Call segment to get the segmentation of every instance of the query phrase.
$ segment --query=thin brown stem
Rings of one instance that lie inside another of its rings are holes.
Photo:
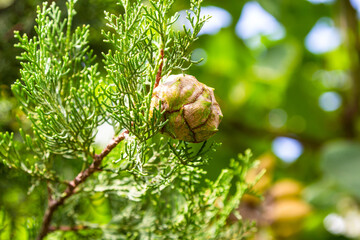
[[[125,136],[130,132],[127,130],[125,130],[109,144],[107,146],[100,154],[96,154],[94,155],[92,164],[86,169],[82,171],[71,181],[69,183],[67,187],[63,193],[61,197],[55,200],[50,196],[48,198],[48,206],[46,210],[44,215],[41,229],[37,238],[39,240],[43,239],[51,230],[50,226],[51,220],[55,211],[56,211],[58,207],[64,204],[65,200],[72,196],[75,192],[76,188],[95,172],[100,170],[100,166],[102,161],[121,141],[125,139]],[[49,196],[51,193],[49,190]]]
[[[161,79],[163,65],[164,57],[164,49],[161,49],[160,52],[160,58],[161,56],[160,64],[156,77],[156,79],[154,87],[155,89],[158,86]]]

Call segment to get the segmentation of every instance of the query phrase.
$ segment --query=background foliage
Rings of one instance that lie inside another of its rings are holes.
[[[264,166],[269,169],[262,191],[270,196],[275,187],[281,186],[282,192],[287,191],[284,185],[276,185],[280,180],[291,179],[304,186],[301,195],[296,197],[311,206],[311,214],[292,221],[302,220],[303,228],[284,235],[285,230],[279,222],[265,223],[260,226],[260,231],[266,236],[258,239],[280,238],[296,239],[359,239],[359,181],[358,167],[360,159],[358,104],[359,98],[359,43],[357,1],[340,0],[334,1],[235,1],[222,1],[208,0],[203,3],[209,10],[215,6],[227,11],[217,22],[227,23],[217,32],[202,35],[193,47],[197,50],[194,58],[205,57],[204,62],[190,69],[189,73],[196,76],[199,80],[216,89],[217,98],[225,116],[215,139],[223,143],[221,150],[213,154],[214,160],[205,168],[213,179],[228,164],[228,160],[249,147],[261,160],[270,159],[273,163]],[[0,130],[17,131],[20,122],[27,122],[10,92],[10,84],[19,78],[19,63],[15,58],[19,53],[19,49],[14,48],[13,30],[34,34],[35,7],[41,1],[0,1],[0,66],[1,90],[0,107]],[[23,224],[30,226],[32,222],[24,222],[27,216],[36,216],[39,202],[44,201],[45,193],[26,194],[32,183],[27,176],[23,176],[0,165],[0,206],[17,221],[12,223],[19,228],[18,235],[24,234]],[[90,24],[90,45],[98,56],[107,49],[98,33],[105,23],[103,11],[122,12],[121,8],[111,1],[81,0],[78,5],[74,25]],[[250,6],[257,6],[273,16],[280,27],[271,27],[253,34],[238,35],[239,18],[244,17]],[[312,29],[319,22],[336,31],[334,35],[323,33],[314,37],[319,40],[323,36],[329,36],[317,44],[321,47],[334,40],[333,46],[321,51],[312,48],[308,43]],[[176,0],[174,11],[184,9],[185,3]],[[289,151],[282,154],[278,149],[279,137],[286,137],[279,147]],[[300,150],[304,149],[297,156],[290,158],[286,155]],[[94,213],[101,210],[97,204],[92,207]],[[283,208],[288,207],[286,201],[278,201]],[[289,222],[289,216],[284,216],[285,221]],[[73,166],[63,166],[65,170]],[[96,216],[89,214],[89,218]]]

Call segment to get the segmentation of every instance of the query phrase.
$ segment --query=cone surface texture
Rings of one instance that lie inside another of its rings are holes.
[[[178,75],[171,75],[164,82],[154,89],[152,100],[152,109],[161,107],[161,111],[165,111],[163,117],[168,121],[162,129],[162,133],[166,134],[175,139],[196,143],[205,141],[206,140],[217,132],[219,124],[223,116],[219,105],[214,96],[213,89],[198,81],[194,76],[180,74]]]

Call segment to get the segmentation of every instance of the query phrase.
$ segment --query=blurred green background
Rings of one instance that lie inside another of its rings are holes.
[[[234,0],[204,0],[203,13],[212,16],[201,33],[199,39],[193,47],[193,60],[204,59],[201,63],[194,66],[187,72],[215,89],[215,94],[224,114],[219,133],[212,139],[223,144],[213,155],[213,159],[206,168],[210,178],[214,178],[238,153],[250,148],[261,163],[268,171],[258,185],[257,190],[264,194],[264,202],[248,198],[240,208],[246,218],[258,220],[259,232],[254,239],[360,239],[360,147],[359,138],[360,128],[359,113],[360,91],[360,37],[359,32],[360,0],[260,0],[256,1]],[[13,31],[18,30],[32,36],[36,7],[42,0],[0,0],[0,131],[18,131],[19,124],[28,124],[11,93],[10,86],[19,76],[20,63],[14,58],[20,53],[14,46]],[[45,193],[28,188],[39,183],[29,181],[28,177],[8,169],[0,164],[0,240],[2,227],[11,225],[14,230],[13,237],[19,236],[23,239],[32,235],[25,230],[32,224],[31,217],[39,214],[37,210],[46,199]],[[111,0],[79,0],[76,6],[78,14],[75,19],[75,25],[90,24],[91,28],[90,44],[98,57],[98,63],[102,65],[101,52],[105,52],[108,46],[102,42],[101,29],[105,26],[103,11],[122,12],[121,7]],[[175,1],[174,11],[181,11],[178,25],[184,24],[184,11],[188,6],[188,1]],[[63,8],[65,1],[57,1]]]

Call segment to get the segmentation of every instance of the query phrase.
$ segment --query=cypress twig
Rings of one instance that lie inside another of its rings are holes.
[[[70,182],[68,186],[59,199],[53,199],[49,190],[48,206],[44,215],[40,232],[37,238],[39,240],[43,239],[51,230],[50,226],[51,220],[55,211],[56,211],[58,207],[64,204],[65,200],[72,196],[75,192],[75,189],[82,183],[90,176],[97,171],[98,171],[102,161],[121,141],[125,139],[126,136],[129,132],[125,130],[109,144],[106,147],[100,154],[96,154],[94,155],[92,164],[86,169],[82,171]]]
[[[161,79],[163,65],[164,57],[164,49],[161,49],[160,51],[161,61],[160,59],[160,64],[156,77],[156,79],[154,87],[155,89],[158,86]]]

